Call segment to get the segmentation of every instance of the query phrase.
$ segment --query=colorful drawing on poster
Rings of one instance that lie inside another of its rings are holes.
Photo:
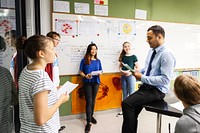
[[[136,33],[135,24],[136,26],[135,22],[128,21],[124,22],[126,21],[121,21],[119,22],[120,28],[120,33],[122,34],[131,35],[135,35]]]
[[[101,100],[107,96],[108,96],[109,88],[108,86],[101,82],[99,88],[99,90],[97,96],[97,100]],[[80,99],[85,100],[84,90],[83,86],[81,87],[79,87],[77,92]]]
[[[12,29],[13,27],[13,26],[12,22],[6,19],[2,20],[0,20],[0,29],[1,31],[6,32]]]
[[[94,0],[94,4],[95,4],[108,5],[108,0]]]
[[[10,30],[15,30],[16,28],[15,12],[15,10],[9,9],[10,10],[6,9],[0,9],[0,35],[4,36],[5,32],[6,32]]]
[[[132,31],[133,30],[131,25],[129,24],[124,24],[123,27],[123,32],[126,34],[130,34]]]
[[[62,35],[69,35],[73,36],[77,35],[77,25],[78,25],[76,20],[69,20],[59,19],[55,19],[55,28],[56,32],[60,33]]]
[[[67,23],[65,24],[63,24],[62,27],[62,32],[66,34],[68,34],[72,33],[73,29],[71,25]]]
[[[112,74],[108,75],[102,75],[101,77],[101,81],[98,92],[96,97],[95,110],[101,110],[113,108],[117,108],[121,107],[122,95],[121,87],[120,82],[120,75],[118,74]],[[72,78],[72,82],[75,83],[79,83],[79,85],[72,93],[72,114],[75,114],[85,112],[85,100],[83,84],[83,83],[79,81],[82,81],[82,78],[79,76],[73,76]]]

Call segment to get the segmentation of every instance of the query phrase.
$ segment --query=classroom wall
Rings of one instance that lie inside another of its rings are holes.
[[[200,11],[199,4],[200,6],[200,1],[198,0],[108,0],[109,17],[126,18],[130,19],[134,19],[135,15],[135,9],[147,10],[147,20],[163,21],[170,22],[187,23],[196,24],[200,24],[200,16],[199,18]],[[45,35],[45,34],[51,30],[51,12],[52,14],[51,0],[41,0],[41,33]],[[73,15],[74,11],[74,2],[82,2],[89,3],[90,5],[90,14],[94,16],[94,0],[67,0],[65,1],[70,1],[70,11]],[[62,105],[60,109],[60,114],[61,116],[65,116],[71,114],[72,114],[72,102],[70,98],[70,101]],[[61,84],[68,80],[71,80],[71,76],[62,76],[61,79]],[[111,78],[110,77],[111,74],[106,74],[107,78]]]

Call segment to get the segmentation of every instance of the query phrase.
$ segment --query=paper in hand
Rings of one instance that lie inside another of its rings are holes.
[[[92,70],[91,75],[95,76],[93,75],[98,75],[102,73],[102,70],[98,71],[93,71]]]
[[[69,94],[79,85],[77,84],[72,83],[68,81],[59,89],[58,89],[57,93],[59,98],[62,94]]]
[[[184,107],[181,101],[177,102],[169,105],[181,111],[183,111]]]
[[[124,64],[122,61],[122,65],[132,72],[134,73],[135,72],[134,69],[132,69],[128,64]]]

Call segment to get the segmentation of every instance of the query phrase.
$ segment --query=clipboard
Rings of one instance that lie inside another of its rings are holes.
[[[135,72],[134,69],[132,69],[128,64],[124,64],[122,61],[122,65],[132,72],[134,73]]]

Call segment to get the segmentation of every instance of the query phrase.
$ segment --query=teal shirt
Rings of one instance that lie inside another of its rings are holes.
[[[134,69],[135,63],[136,62],[138,61],[137,57],[135,55],[125,56],[127,55],[123,56],[122,61],[124,64],[128,64],[132,69]],[[123,66],[122,69],[123,70],[129,70],[127,68]]]

